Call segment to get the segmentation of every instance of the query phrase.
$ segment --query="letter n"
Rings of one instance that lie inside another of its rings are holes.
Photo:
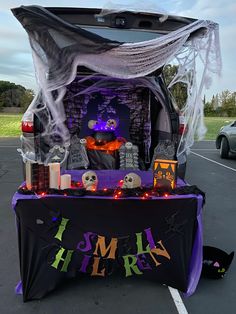
[[[153,255],[156,254],[158,256],[162,256],[170,260],[171,258],[169,254],[163,244],[161,240],[157,242],[160,246],[162,248],[156,248],[158,247],[151,249],[151,251],[149,252],[152,258],[156,265],[157,266],[159,266],[161,263],[157,261],[156,257]]]

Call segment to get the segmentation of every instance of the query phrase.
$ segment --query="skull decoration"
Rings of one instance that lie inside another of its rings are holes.
[[[127,174],[124,178],[122,188],[125,189],[127,188],[128,189],[136,188],[141,186],[141,180],[140,176],[136,175],[138,174],[132,173]]]
[[[114,119],[109,119],[106,123],[106,127],[110,129],[115,129],[117,126],[117,121]]]
[[[93,191],[97,189],[98,181],[98,179],[96,173],[93,171],[88,171],[84,173],[82,177],[83,186],[84,186],[86,190],[91,191]]]
[[[85,138],[81,138],[83,139],[80,139],[80,144],[85,145],[86,145],[87,141]]]
[[[98,123],[98,121],[94,120],[89,120],[88,123],[88,128],[90,129],[94,129],[94,128]]]
[[[131,142],[126,142],[125,144],[125,148],[130,149],[134,146],[133,145]]]

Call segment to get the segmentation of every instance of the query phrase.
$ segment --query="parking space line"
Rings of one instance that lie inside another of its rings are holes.
[[[217,151],[217,149],[207,149],[193,148],[195,149],[191,149],[191,151]]]
[[[231,168],[231,167],[225,165],[213,160],[201,155],[196,153],[192,151],[191,152],[191,153],[197,156],[207,160],[211,162],[226,168],[235,172],[236,172],[236,169],[235,168]]]
[[[179,314],[188,314],[188,313],[184,304],[177,289],[173,288],[168,286],[168,288],[172,297],[176,307]]]

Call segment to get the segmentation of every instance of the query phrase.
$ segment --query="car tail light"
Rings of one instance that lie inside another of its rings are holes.
[[[187,128],[186,121],[184,115],[180,114],[179,117],[179,135],[182,135],[186,133],[187,132]]]
[[[21,128],[23,133],[24,132],[29,133],[33,133],[34,131],[34,126],[33,121],[22,121]]]
[[[185,133],[186,129],[185,124],[179,124],[179,134],[181,135]]]

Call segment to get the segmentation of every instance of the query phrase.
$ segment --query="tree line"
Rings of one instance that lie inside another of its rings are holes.
[[[26,109],[28,107],[32,100],[34,96],[34,91],[30,89],[27,89],[21,85],[17,85],[14,83],[7,81],[0,80],[0,110],[5,107],[15,107],[22,108],[22,110]]]
[[[205,116],[216,116],[223,117],[221,116],[230,117],[236,117],[236,92],[230,92],[229,90],[225,90],[220,93],[213,95],[211,99],[207,101],[205,95],[203,100],[204,106],[204,112]],[[178,108],[182,109],[185,104],[187,97],[187,93],[186,84],[182,82],[179,82],[173,85],[171,89],[171,93],[175,101]],[[178,71],[178,66],[174,65],[167,65],[164,69],[164,77],[167,85],[171,82]]]
[[[230,92],[229,90],[225,90],[218,94],[212,96],[211,100],[210,101],[206,101],[205,96],[203,100],[204,104],[204,112],[206,116],[219,116],[232,117],[236,117],[236,92]]]
[[[23,111],[28,107],[32,100],[34,96],[34,91],[30,89],[27,89],[21,85],[17,85],[11,82],[0,80],[0,109],[6,107],[15,107],[22,108]],[[227,90],[212,96],[211,100],[206,101],[206,97],[203,98],[205,116],[215,116],[236,117],[236,92],[231,92]],[[179,82],[174,85],[171,89],[171,93],[175,101],[178,108],[182,109],[186,101],[187,97],[187,91],[186,86],[183,82]],[[178,71],[178,67],[174,65],[167,65],[164,70],[164,77],[167,85],[170,83]]]

